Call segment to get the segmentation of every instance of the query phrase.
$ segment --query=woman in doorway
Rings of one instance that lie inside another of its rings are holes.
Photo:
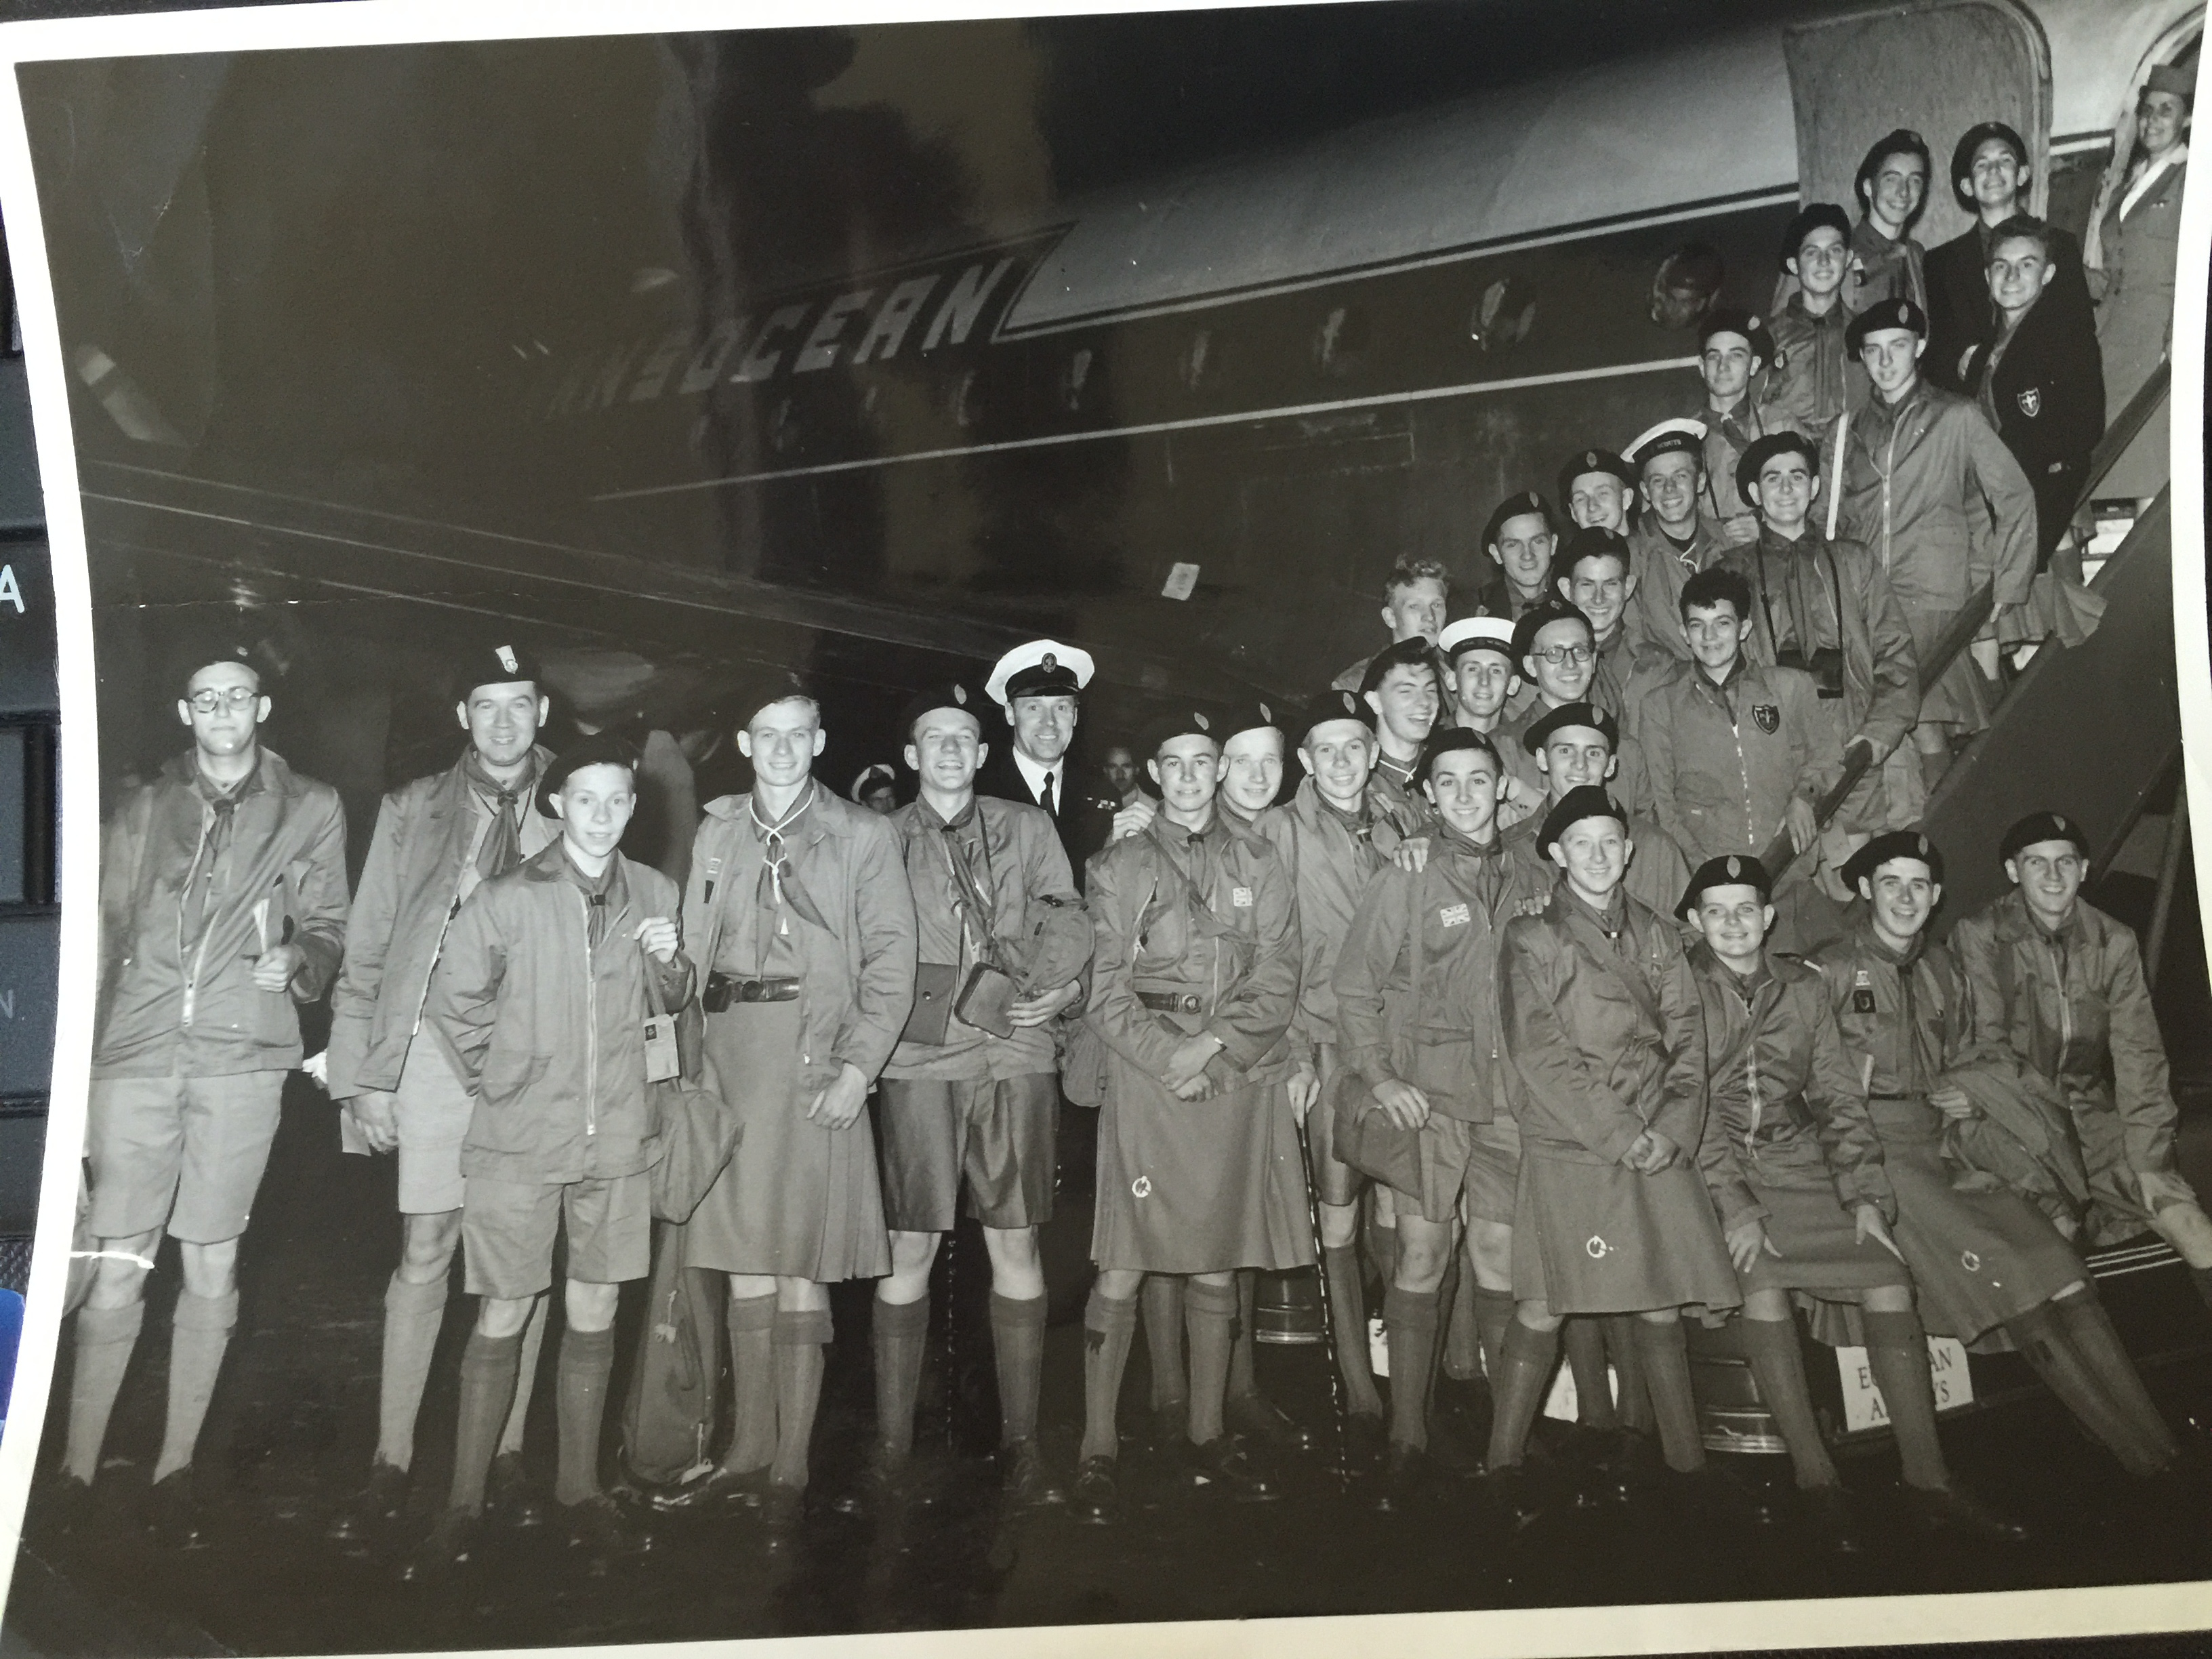
[[[2123,177],[2108,181],[2092,221],[2094,234],[2087,258],[2097,296],[2097,331],[2103,355],[2106,408],[2117,416],[2170,349],[2179,240],[2196,70],[2193,65],[2163,64],[2153,68],[2136,105],[2135,150]]]

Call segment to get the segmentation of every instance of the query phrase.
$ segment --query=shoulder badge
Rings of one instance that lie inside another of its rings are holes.
[[[1762,731],[1771,735],[1778,730],[1780,713],[1778,704],[1758,704],[1753,707],[1753,713],[1754,721]]]
[[[2017,393],[2015,401],[2022,414],[2032,419],[2039,416],[2042,403],[2040,387],[2029,387]]]

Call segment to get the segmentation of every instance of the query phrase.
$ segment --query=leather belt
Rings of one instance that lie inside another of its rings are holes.
[[[1144,1007],[1158,1012],[1183,1014],[1199,1014],[1206,1012],[1206,999],[1195,993],[1164,993],[1139,991],[1138,996]]]
[[[1921,1098],[1921,1095],[1914,1094],[1890,1093],[1875,1091],[1869,1093],[1869,1100],[1895,1102],[1909,1101]]]
[[[798,977],[738,978],[711,971],[702,997],[702,1008],[708,1012],[724,1012],[732,1005],[793,1001],[799,999],[803,981]]]

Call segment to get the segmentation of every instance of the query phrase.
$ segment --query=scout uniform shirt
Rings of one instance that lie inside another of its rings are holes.
[[[338,971],[348,908],[343,811],[335,789],[295,773],[276,753],[262,747],[253,773],[228,792],[206,780],[192,750],[173,757],[123,802],[107,828],[100,865],[101,962],[91,1074],[94,1079],[227,1075],[296,1068],[303,1058],[295,1005],[317,1000]],[[252,982],[255,957],[285,941],[299,946],[306,957],[286,993],[262,991]]]
[[[1635,849],[1620,890],[1662,917],[1671,916],[1690,880],[1692,868],[1674,838],[1653,819],[1632,813],[1626,828]],[[1535,812],[1505,830],[1501,837],[1507,851],[1546,891],[1559,878],[1559,868],[1540,842],[1541,826],[1553,802],[1547,797]]]
[[[1680,624],[1680,596],[1690,576],[1721,562],[1729,547],[1700,514],[1688,549],[1678,548],[1660,526],[1656,514],[1647,512],[1628,534],[1632,571],[1638,575],[1638,588],[1629,601],[1623,623],[1631,645],[1631,680],[1639,683],[1674,665],[1692,661]],[[1624,695],[1634,702],[1634,695],[1624,687]]]
[[[1291,875],[1269,842],[1216,812],[1194,833],[1158,815],[1146,830],[1113,842],[1091,860],[1088,884],[1097,941],[1087,1020],[1108,1048],[1106,1092],[1100,1125],[1093,1258],[1101,1267],[1182,1273],[1307,1265],[1315,1259],[1294,1127],[1279,1084],[1255,1085],[1249,1075],[1281,1045],[1297,1009],[1301,944]],[[1200,1102],[1179,1101],[1160,1081],[1177,1046],[1202,1031],[1220,1044],[1204,1071],[1213,1091]]]
[[[1873,392],[1863,366],[1847,349],[1844,335],[1854,313],[1840,295],[1826,313],[1816,318],[1804,308],[1802,292],[1793,292],[1769,321],[1777,362],[1770,368],[1765,391],[1766,411],[1780,430],[1784,423],[1823,444],[1840,414],[1863,409]]]
[[[954,967],[956,988],[977,963],[988,957],[1019,981],[1031,932],[1032,904],[1082,905],[1053,822],[1042,809],[977,795],[949,825],[925,799],[918,799],[889,817],[900,840],[915,912],[920,961]],[[1050,1025],[1019,1028],[1003,1039],[966,1024],[952,1013],[941,1046],[901,1040],[882,1073],[884,1078],[1000,1081],[1055,1070],[1055,1044]]]
[[[1708,405],[1697,417],[1707,427],[1703,446],[1705,480],[1701,510],[1711,518],[1720,538],[1730,546],[1754,540],[1761,526],[1757,510],[1738,490],[1735,476],[1739,462],[1754,441],[1772,434],[1802,430],[1771,403],[1764,402],[1765,373],[1753,378],[1735,408],[1723,414]]]
[[[1699,1304],[1713,1308],[1737,1306],[1741,1296],[1695,1161],[1705,1115],[1706,1056],[1701,1008],[1677,933],[1668,921],[1616,889],[1601,910],[1587,904],[1562,877],[1542,910],[1507,922],[1499,990],[1501,1020],[1523,1152],[1519,1205],[1514,1227],[1514,1290],[1517,1299],[1545,1299],[1554,1314],[1625,1313]],[[1667,1136],[1682,1152],[1674,1165],[1653,1176],[1634,1173],[1619,1161],[1647,1127]]]
[[[2058,1087],[2069,1108],[2092,1182],[2091,1243],[2113,1243],[2143,1230],[2148,1217],[2134,1194],[2133,1174],[2148,1172],[2179,1176],[2175,1139],[2178,1112],[2170,1088],[2168,1063],[2133,932],[2079,898],[2065,924],[2054,933],[2044,928],[2016,888],[1957,926],[1950,943],[1966,978],[1974,1042],[2008,1049]]]
[[[1699,665],[1658,690],[1647,700],[1641,738],[1658,818],[1692,867],[1727,854],[1761,854],[1783,826],[1784,812],[1793,798],[1815,801],[1841,767],[1841,753],[1815,752],[1814,743],[1825,726],[1811,677],[1797,669],[1753,666],[1740,656],[1719,684]]]
[[[1303,951],[1297,1007],[1289,1030],[1294,1048],[1308,1055],[1338,1042],[1339,1006],[1331,978],[1364,891],[1389,860],[1387,854],[1399,837],[1375,808],[1370,787],[1358,814],[1346,814],[1328,801],[1311,776],[1304,779],[1291,801],[1261,813],[1255,826],[1273,845],[1291,877]]]
[[[532,766],[512,790],[501,792],[466,753],[451,769],[413,781],[385,796],[346,930],[345,958],[331,997],[327,1085],[333,1099],[397,1089],[427,999],[429,980],[451,921],[483,879],[540,852],[560,836],[560,823],[533,810],[535,782],[552,757],[543,747],[532,750]],[[495,814],[505,814],[511,835],[502,838],[493,834]]]

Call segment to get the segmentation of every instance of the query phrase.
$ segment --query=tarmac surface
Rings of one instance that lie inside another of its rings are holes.
[[[448,1585],[401,1584],[396,1564],[433,1520],[451,1468],[456,1365],[471,1304],[456,1288],[418,1432],[414,1509],[393,1536],[353,1553],[324,1535],[330,1513],[365,1475],[374,1435],[382,1288],[398,1250],[392,1162],[341,1156],[329,1102],[296,1077],[241,1266],[242,1316],[198,1459],[212,1516],[205,1548],[182,1553],[157,1546],[138,1519],[161,1426],[174,1247],[156,1274],[143,1338],[114,1415],[93,1525],[60,1533],[45,1497],[66,1418],[68,1351],[64,1344],[1,1653],[134,1655],[417,1650],[1128,1621],[1988,1590],[2212,1578],[2212,1468],[2153,1492],[2132,1483],[2041,1393],[1946,1422],[1946,1448],[1962,1481],[2033,1528],[2018,1547],[1935,1546],[1904,1524],[1886,1449],[1843,1461],[1870,1546],[1856,1558],[1822,1554],[1793,1519],[1784,1458],[1729,1458],[1739,1498],[1693,1525],[1663,1501],[1561,1507],[1516,1536],[1492,1519],[1477,1482],[1450,1480],[1413,1514],[1376,1514],[1365,1486],[1343,1487],[1332,1471],[1330,1389],[1321,1346],[1261,1346],[1261,1387],[1318,1435],[1322,1449],[1279,1459],[1283,1499],[1240,1507],[1197,1487],[1141,1436],[1147,1380],[1140,1337],[1123,1393],[1125,1522],[1113,1529],[1080,1526],[1059,1511],[1004,1514],[996,1489],[988,1346],[934,1340],[918,1443],[927,1502],[878,1514],[852,1504],[873,1425],[866,1284],[840,1288],[806,1521],[791,1548],[771,1553],[752,1517],[656,1519],[654,1548],[593,1580],[557,1531],[493,1531],[484,1558]],[[1053,1301],[1042,1415],[1047,1462],[1070,1480],[1081,1418],[1081,1324],[1091,1215],[1079,1162],[1044,1243]],[[2212,1187],[2212,1074],[2200,972],[2191,969],[2193,1015],[2176,1011],[2188,1164],[2203,1191]],[[2190,1441],[2212,1448],[2212,1354],[2198,1350],[2146,1370],[2154,1396]],[[549,1497],[554,1459],[550,1333],[525,1455]],[[616,1474],[622,1382],[636,1339],[641,1287],[627,1298],[603,1468]],[[981,1297],[985,1257],[971,1227],[946,1252],[962,1303]],[[1070,1111],[1062,1145],[1079,1146],[1091,1116]],[[2173,942],[2184,963],[2197,947],[2193,927]]]

